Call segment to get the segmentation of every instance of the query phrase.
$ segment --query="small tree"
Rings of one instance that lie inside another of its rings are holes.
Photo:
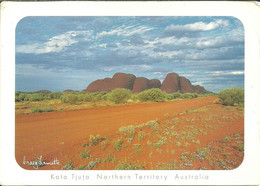
[[[109,101],[110,100],[116,103],[116,104],[125,103],[126,103],[129,98],[130,98],[132,93],[131,92],[130,90],[122,88],[119,88],[112,90],[112,92],[110,92],[108,96],[109,97]]]
[[[221,104],[230,106],[239,105],[243,105],[244,103],[244,89],[242,88],[230,88],[232,89],[227,89],[223,90],[218,93],[218,97]]]

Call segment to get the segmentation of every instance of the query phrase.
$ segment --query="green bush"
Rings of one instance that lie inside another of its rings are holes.
[[[38,101],[47,100],[51,99],[50,94],[46,93],[48,94],[44,93],[21,93],[16,92],[15,102],[16,101]]]
[[[174,92],[176,93],[166,94],[167,101],[168,100],[172,100],[177,99],[182,97],[182,94],[179,92]]]
[[[197,98],[198,96],[198,94],[194,93],[185,93],[181,95],[181,98],[184,99],[188,99]]]
[[[50,107],[47,107],[43,108],[32,108],[31,111],[33,113],[48,112],[50,112],[55,111]]]
[[[149,89],[142,92],[138,94],[138,97],[141,102],[153,101],[154,102],[160,102],[164,101],[166,97],[166,93],[161,90],[158,88],[151,88],[153,89]]]
[[[29,101],[40,101],[44,100],[44,95],[40,93],[33,93],[35,94],[31,94],[29,98]]]
[[[109,93],[108,97],[110,101],[112,101],[117,104],[124,103],[126,103],[129,98],[130,98],[132,94],[130,90],[122,88],[118,88],[113,90],[111,90],[113,91]]]
[[[101,101],[102,99],[102,94],[98,93],[99,94],[94,95],[94,101]]]
[[[24,101],[24,100],[26,96],[26,94],[24,93],[19,93],[15,98],[16,101]]]
[[[223,90],[218,93],[218,97],[221,104],[230,106],[239,105],[243,105],[244,103],[244,89],[242,88],[230,88],[232,89],[227,89]]]
[[[93,93],[86,93],[83,97],[83,101],[86,102],[90,102],[94,100],[94,96]]]
[[[138,94],[132,94],[130,98],[131,99],[135,102],[138,100]]]
[[[66,103],[73,104],[77,103],[78,101],[78,96],[74,94],[65,94],[61,96],[60,99],[62,101]]]
[[[50,93],[50,98],[53,99],[60,99],[61,95],[62,97],[62,92],[58,91],[56,92]]]

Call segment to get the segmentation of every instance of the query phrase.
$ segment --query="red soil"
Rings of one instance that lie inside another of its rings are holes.
[[[23,164],[24,156],[27,161],[33,161],[42,156],[46,162],[52,162],[56,157],[62,165],[53,166],[45,166],[38,169],[61,169],[67,161],[72,160],[79,159],[79,155],[82,150],[82,144],[88,141],[90,135],[96,135],[98,134],[102,137],[114,139],[115,135],[121,126],[135,125],[156,119],[161,119],[165,117],[165,113],[168,113],[169,115],[178,114],[187,110],[200,108],[206,105],[212,105],[213,100],[218,99],[215,97],[210,97],[206,98],[200,98],[189,100],[177,101],[161,103],[153,103],[126,105],[111,107],[93,108],[74,111],[64,111],[48,113],[43,113],[24,115],[16,115],[15,140],[15,154],[18,164],[22,167],[28,169],[32,169],[32,167]],[[230,130],[225,130],[228,128],[218,128],[211,134],[200,138],[201,144],[205,144],[214,139],[220,139],[224,137],[228,134],[232,134],[237,131],[243,133],[243,125],[239,125],[234,131]],[[131,150],[120,151],[122,157],[127,156]],[[141,160],[148,157],[144,156],[139,159]],[[119,153],[113,151],[115,155]],[[152,156],[156,159],[156,154]],[[92,150],[99,147],[95,146]],[[181,152],[177,152],[174,154],[178,154]]]

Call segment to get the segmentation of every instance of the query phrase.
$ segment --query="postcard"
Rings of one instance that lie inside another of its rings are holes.
[[[259,185],[260,154],[259,143],[259,84],[260,77],[259,51],[259,8],[255,2],[71,2],[2,2],[1,7],[1,164],[0,184],[51,185],[244,185]]]

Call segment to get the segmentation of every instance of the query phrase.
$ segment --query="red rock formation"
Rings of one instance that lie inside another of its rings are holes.
[[[119,88],[123,88],[127,89],[132,90],[133,86],[136,76],[132,74],[116,73],[115,75],[114,73],[113,79],[112,77],[113,82],[111,86],[112,89]]]
[[[180,92],[183,93],[193,93],[195,92],[192,85],[190,81],[184,77],[180,76],[182,77],[179,77],[180,83]]]
[[[106,91],[108,92],[112,90],[112,81],[114,81],[110,78],[106,78],[104,79],[100,79],[95,81],[90,84],[89,85],[85,91],[86,92],[101,92]]]
[[[71,89],[67,89],[62,92],[75,92],[75,91]]]
[[[153,80],[149,80],[149,88],[161,88],[161,84],[160,80],[156,79],[151,79]]]
[[[173,93],[178,91],[179,89],[180,91],[179,75],[176,73],[168,73],[162,84],[161,89],[163,91],[164,91],[169,94],[169,93]]]
[[[173,93],[179,91],[182,93],[193,93],[195,92],[201,94],[206,93],[206,90],[202,87],[198,85],[194,86],[193,86],[189,80],[184,77],[180,77],[177,73],[168,73],[162,84],[161,83],[158,79],[154,79],[150,80],[144,77],[137,77],[132,74],[116,73],[112,78],[108,78],[97,80],[89,84],[88,88],[82,91],[87,92],[100,92],[105,91],[109,92],[114,89],[117,88],[123,88],[131,90],[134,93],[138,93],[145,90],[152,88],[161,88],[161,90],[166,92],[167,93]]]
[[[193,85],[193,88],[195,92],[196,93],[201,94],[205,94],[207,92],[205,88],[204,87],[199,85],[195,85],[194,87]]]
[[[35,91],[35,93],[51,93],[51,91],[47,90],[38,90],[40,91]]]
[[[137,77],[134,82],[134,83],[132,91],[134,93],[138,93],[142,91],[146,90],[150,88],[150,80],[146,79],[148,78],[141,77]]]
[[[84,90],[82,91],[89,92],[100,92],[105,91],[109,92],[114,89],[117,88],[124,88],[132,90],[135,78],[136,78],[135,76],[131,74],[117,73],[112,77],[114,78],[110,78],[100,79],[95,81],[89,84],[89,85],[86,90]]]

